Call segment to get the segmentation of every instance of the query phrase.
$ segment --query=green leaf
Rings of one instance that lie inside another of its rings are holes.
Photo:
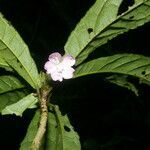
[[[18,74],[24,78],[33,88],[39,88],[40,86],[40,82],[38,72],[35,64],[29,52],[29,50],[27,46],[22,39],[15,29],[3,18],[2,14],[0,14],[0,60],[1,60],[0,64],[4,66],[8,66],[8,65],[18,72]]]
[[[7,62],[6,64],[6,61],[0,57],[0,67],[3,68],[7,71],[13,71],[13,70],[8,64]]]
[[[23,98],[26,94],[26,92],[22,91],[12,91],[14,92],[10,92],[3,94],[0,95],[0,112],[7,106],[17,102],[19,100]]]
[[[138,90],[133,83],[129,82],[127,78],[129,76],[123,75],[119,75],[115,74],[117,75],[111,75],[113,76],[106,77],[106,81],[107,80],[112,83],[117,85],[128,89],[129,90],[130,90],[135,93],[136,96],[138,96]]]
[[[0,76],[0,94],[1,94],[12,91],[19,89],[24,87],[24,86],[16,77],[12,76]]]
[[[141,79],[140,79],[139,83],[141,84],[145,84],[149,86],[150,86],[150,81],[145,80]]]
[[[13,114],[14,114],[18,116],[22,116],[22,114],[26,109],[31,108],[35,108],[35,104],[38,102],[38,98],[34,96],[34,94],[32,93],[28,95],[17,102],[8,106],[5,107],[2,111],[2,115]]]
[[[82,65],[81,65],[76,69],[74,77],[76,78],[79,77],[86,75],[100,73],[118,73],[122,74],[129,75],[140,78],[145,80],[150,81],[150,59],[149,57],[145,57],[141,55],[131,54],[119,54],[111,56],[105,57],[104,57],[93,60]]]
[[[37,110],[29,126],[25,137],[21,144],[20,149],[21,150],[30,150],[31,149],[31,145],[35,137],[38,130],[40,118],[40,112],[38,111]]]
[[[98,47],[106,43],[110,40],[119,35],[131,29],[137,28],[137,27],[142,25],[145,23],[150,21],[150,1],[148,0],[136,0],[133,6],[128,9],[127,11],[122,14],[118,16],[118,9],[122,0],[97,0],[96,2],[87,13],[79,23],[71,34],[65,46],[65,51],[75,57],[77,57],[77,64],[79,64],[88,57],[88,55]]]
[[[47,129],[46,146],[46,150],[50,150],[48,149],[55,150],[81,150],[80,142],[79,141],[79,137],[77,133],[76,133],[71,125],[67,116],[68,115],[62,116],[62,115],[58,107],[59,106],[53,106],[53,108],[50,108],[51,110],[48,115],[48,125]]]

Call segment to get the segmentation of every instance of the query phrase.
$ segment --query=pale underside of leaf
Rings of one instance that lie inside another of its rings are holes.
[[[139,55],[133,54],[118,54],[112,56],[104,57],[93,60],[82,65],[77,68],[74,76],[75,78],[87,75],[99,73],[117,73],[121,74],[130,75],[145,80],[150,81],[150,58]]]
[[[32,93],[28,95],[17,102],[5,107],[2,111],[2,115],[13,114],[17,115],[18,116],[22,116],[23,113],[26,109],[31,108],[35,108],[36,105],[34,105],[38,102],[38,98],[34,96],[34,94]]]
[[[145,23],[150,21],[150,1],[148,0],[141,0],[135,1],[135,4],[131,7],[124,13],[118,16],[117,17],[119,7],[122,0],[114,0],[116,1],[108,0],[97,0],[96,2],[87,13],[79,23],[71,34],[65,46],[65,49],[66,53],[70,54],[77,58],[77,65],[79,64],[88,57],[88,55],[98,47],[106,43],[113,38],[131,29],[137,28],[137,27],[142,25]]]
[[[49,112],[47,132],[46,143],[46,150],[52,149],[57,150],[81,150],[79,139],[79,137],[77,133],[76,133],[71,125],[67,116],[62,116],[60,111],[59,110],[58,106],[53,106],[54,109],[50,108],[54,113],[53,112]]]
[[[38,72],[35,64],[29,52],[29,50],[27,46],[14,28],[5,20],[1,14],[0,15],[0,60],[3,60],[0,62],[2,67],[6,66],[6,69],[8,65],[16,71],[18,72],[18,74],[22,76],[33,88],[37,88],[40,87],[40,84]]]
[[[1,94],[12,91],[19,89],[24,88],[24,86],[16,77],[12,76],[0,76],[0,94]]]
[[[0,112],[7,106],[17,102],[19,100],[23,98],[26,94],[26,92],[22,91],[15,91],[6,93],[0,95]]]
[[[127,80],[129,79],[126,77],[129,77],[125,75],[115,74],[116,75],[112,75],[108,77],[106,77],[106,80],[109,81],[109,82],[117,85],[125,88],[129,90],[130,90],[135,93],[136,96],[138,96],[138,90],[134,84]]]

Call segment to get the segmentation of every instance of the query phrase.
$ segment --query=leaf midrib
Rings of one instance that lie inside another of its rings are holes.
[[[61,136],[62,150],[64,150],[64,145],[63,141],[64,137],[63,130],[63,126],[62,128],[60,117],[58,113],[59,113],[58,107],[56,106],[54,106],[54,108],[56,115],[59,125]]]
[[[107,1],[103,3],[103,5],[96,18],[94,26],[94,29],[96,29],[98,18],[101,12],[103,11],[104,7],[107,3]]]
[[[84,48],[85,50],[87,46],[91,43],[92,43],[93,40],[96,39],[97,36],[101,33],[107,28],[113,24],[113,23],[118,21],[122,16],[126,15],[131,12],[138,7],[144,3],[148,1],[147,0],[144,2],[142,2],[136,5],[135,3],[132,7],[133,8],[129,10],[116,17],[116,19],[115,20],[111,20],[113,21],[111,22],[103,29],[99,32],[95,33],[95,37],[94,35],[92,39],[91,37],[91,41],[86,44],[76,57],[78,57],[84,50]],[[134,6],[135,5],[137,6]]]
[[[112,69],[114,71],[102,71],[100,70],[96,71],[92,71],[89,73],[82,73],[78,75],[78,74],[73,77],[76,78],[88,75],[102,73],[116,73],[120,74],[127,75],[135,77],[140,78],[149,82],[150,82],[150,80],[141,76],[135,75],[137,74],[133,75],[128,73],[124,73],[122,72],[116,71]],[[80,69],[82,69],[81,67]]]
[[[37,88],[37,85],[35,84],[34,79],[32,78],[32,76],[30,76],[30,74],[24,65],[22,64],[22,62],[20,61],[20,58],[15,55],[15,53],[11,50],[11,48],[2,40],[2,38],[0,38],[1,41],[2,41],[2,42],[11,52],[15,56],[16,59],[19,60],[20,63],[23,67],[25,71],[26,71],[32,82],[32,81],[36,89]],[[2,19],[2,20],[5,23],[6,26],[4,27],[7,28],[8,26],[5,21]],[[15,31],[15,37],[17,33],[16,33],[16,31]],[[25,47],[24,48],[26,48],[27,46],[25,45]],[[7,60],[5,60],[7,62]],[[5,33],[4,33],[5,36]],[[14,29],[15,30],[15,29]],[[22,39],[21,39],[22,40]]]

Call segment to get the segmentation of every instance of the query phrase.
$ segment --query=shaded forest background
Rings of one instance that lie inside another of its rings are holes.
[[[139,90],[139,96],[137,97],[130,91],[112,84],[105,80],[106,74],[98,74],[76,79],[64,81],[63,83],[53,83],[54,87],[54,93],[52,97],[52,102],[58,104],[63,113],[67,113],[73,126],[80,136],[83,150],[128,150],[132,149],[140,150],[144,150],[144,147],[149,150],[150,126],[150,99],[149,94],[150,88],[146,85],[138,83],[138,79],[132,78],[128,78],[136,85]],[[0,10],[16,29],[20,34],[29,47],[32,55],[38,66],[39,70],[43,70],[43,66],[47,59],[49,54],[56,51],[64,53],[63,47],[71,31],[73,30],[80,19],[95,1],[87,0],[37,0],[39,1],[32,0],[28,1],[18,0],[0,0]],[[107,43],[90,55],[89,59],[120,53],[132,53],[141,54],[146,56],[150,56],[149,43],[150,24],[148,23],[143,26],[124,34]],[[34,110],[27,110],[22,118],[14,116],[0,116],[0,149],[9,150],[18,150],[20,142],[22,141],[26,133],[27,128],[34,114]],[[124,0],[123,4],[121,5],[119,13],[127,10],[128,6],[133,4],[134,1]],[[1,71],[1,75],[5,72]]]

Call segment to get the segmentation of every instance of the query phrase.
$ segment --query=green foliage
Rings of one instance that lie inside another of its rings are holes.
[[[80,145],[79,138],[78,134],[76,133],[71,125],[67,116],[68,115],[62,116],[62,115],[57,105],[52,107],[54,108],[50,107],[51,110],[48,115],[48,125],[47,130],[46,145],[46,150],[50,150],[48,149],[55,150],[79,150],[81,149]]]
[[[31,149],[31,145],[36,134],[38,129],[40,117],[40,112],[38,111],[37,110],[28,128],[27,133],[24,139],[21,144],[20,149],[21,150],[30,150]]]
[[[134,84],[133,84],[130,82],[129,82],[127,78],[129,76],[123,75],[118,75],[117,74],[107,77],[106,78],[108,81],[119,86],[126,88],[129,90],[130,90],[135,93],[136,96],[138,96],[138,91]]]
[[[26,94],[23,90],[21,91],[15,91],[2,94],[0,94],[0,112],[7,106],[17,102],[19,100],[23,98]]]
[[[28,95],[17,102],[8,106],[5,107],[2,111],[2,115],[13,114],[14,114],[18,116],[22,116],[23,112],[28,108],[34,108],[37,106],[35,105],[38,101],[38,98],[33,95],[35,94],[30,94]]]
[[[65,46],[65,52],[77,58],[77,65],[84,61],[88,56],[92,52],[97,48],[117,36],[123,33],[142,25],[150,20],[150,0],[135,0],[134,5],[129,7],[127,11],[119,15],[118,14],[120,5],[123,0],[97,0],[96,2],[82,19],[71,34]],[[42,101],[47,102],[47,96],[43,86],[48,84],[49,80],[44,73],[39,76],[37,68],[30,54],[27,46],[13,27],[5,20],[0,13],[0,67],[4,68],[8,71],[15,71],[31,85],[35,89],[39,89],[37,93],[40,99],[41,110],[44,109]],[[99,58],[83,64],[77,67],[74,78],[81,77],[81,76],[99,73],[113,73],[117,74],[106,78],[111,82],[131,90],[138,96],[137,88],[126,79],[128,75],[134,76],[140,78],[141,82],[150,83],[150,59],[144,56],[132,54],[119,54],[111,56]],[[67,115],[62,115],[58,107],[50,104],[49,107],[47,127],[45,137],[41,141],[41,149],[52,150],[80,150],[81,146],[79,141],[79,137],[70,123]],[[32,93],[27,95],[24,91],[21,92],[18,90],[25,87],[15,76],[0,76],[0,111],[3,115],[10,114],[14,114],[21,117],[24,111],[29,108],[35,108],[38,101],[38,98]],[[20,150],[31,149],[31,145],[35,137],[39,127],[40,113],[38,109],[30,124],[26,135],[21,145]],[[117,75],[119,74],[123,74],[123,76]],[[43,87],[41,89],[42,83]]]
[[[6,64],[6,61],[0,57],[0,67],[6,69],[4,70],[12,71],[13,70],[8,64],[7,62]]]
[[[13,91],[17,89],[23,88],[24,86],[16,77],[12,76],[0,76],[0,94],[2,94],[8,92]]]
[[[145,57],[140,55],[130,54],[118,54],[112,56],[104,57],[93,60],[82,65],[77,68],[75,74],[75,78],[78,77],[91,74],[102,73],[117,73],[134,76],[145,80],[150,81],[150,61],[149,57]]]
[[[65,46],[65,51],[70,54],[77,58],[77,64],[79,64],[88,57],[88,55],[98,47],[106,43],[111,39],[121,34],[144,24],[145,23],[150,21],[150,1],[148,0],[136,0],[134,5],[131,7],[125,12],[120,15],[116,15],[118,14],[118,9],[122,0],[114,0],[116,1],[108,0],[97,0],[96,2],[90,9],[87,13],[81,20],[74,30],[71,34]]]
[[[1,14],[0,15],[0,62],[0,66],[8,68],[8,66],[12,67],[15,71],[17,71],[19,75],[20,75],[34,88],[39,88],[40,86],[40,82],[38,72],[35,64],[30,54],[27,46],[19,35],[13,27],[5,20]]]
[[[49,149],[54,150],[79,150],[81,149],[80,145],[79,138],[78,134],[74,131],[72,126],[71,125],[67,116],[62,116],[60,111],[59,110],[58,106],[54,106],[54,105],[49,107],[50,110],[48,114],[48,121],[47,128],[43,144],[40,149],[44,149],[49,150]],[[37,132],[40,118],[40,113],[41,112],[37,111],[30,124],[26,135],[22,143],[21,144],[20,150],[26,150],[31,148],[31,145]]]

